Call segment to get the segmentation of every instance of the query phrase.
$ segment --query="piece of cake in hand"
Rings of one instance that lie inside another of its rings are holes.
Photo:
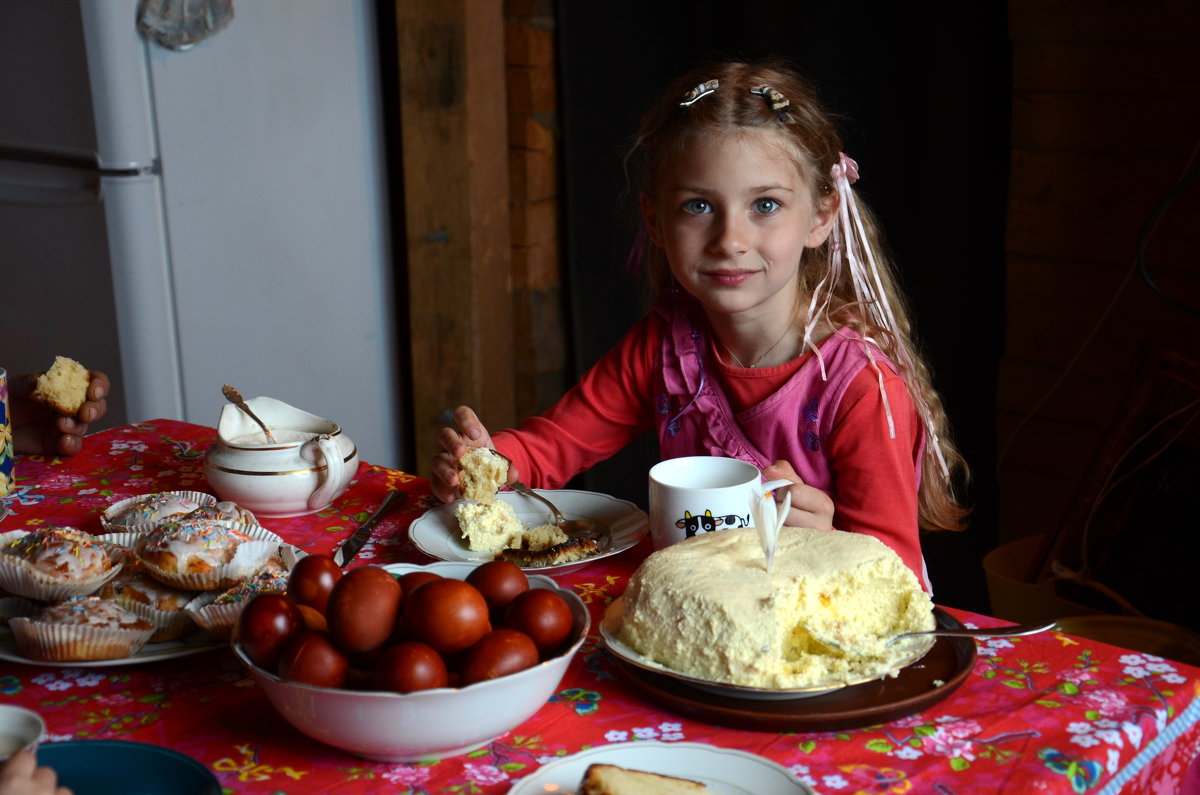
[[[89,371],[78,362],[64,356],[57,356],[50,369],[38,376],[32,397],[47,404],[60,414],[73,417],[79,410],[87,398],[87,391],[91,380]]]
[[[691,780],[621,767],[609,764],[596,763],[589,765],[581,782],[581,795],[689,795],[702,795],[710,792],[701,783]]]
[[[484,504],[492,503],[497,492],[506,482],[509,464],[507,459],[492,449],[483,447],[476,447],[471,449],[459,459],[459,474],[462,494],[465,499]]]

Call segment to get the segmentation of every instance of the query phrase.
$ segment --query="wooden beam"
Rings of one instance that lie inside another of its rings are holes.
[[[461,403],[473,406],[490,429],[514,424],[510,226],[503,15],[501,3],[478,0],[443,0],[439,2],[401,2],[396,4],[399,79],[413,395],[412,402],[417,470],[420,475],[439,448],[436,437],[448,410]]]

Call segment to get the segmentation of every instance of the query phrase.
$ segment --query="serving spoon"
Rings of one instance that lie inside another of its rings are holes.
[[[927,636],[966,637],[1011,637],[1035,634],[1055,628],[1058,620],[1052,620],[1047,622],[1027,624],[1021,624],[1005,627],[966,629],[937,628],[933,630],[900,634],[890,639],[885,645],[890,646],[902,640],[909,638]]]
[[[275,443],[276,440],[267,426],[249,407],[238,390],[229,384],[225,384],[222,389],[223,394],[227,400],[235,405],[260,426],[269,442]]]
[[[567,519],[555,504],[543,495],[530,488],[519,481],[513,481],[507,484],[509,488],[523,495],[538,500],[544,504],[551,510],[556,525],[569,537],[582,537],[596,540],[601,551],[605,551],[610,547],[612,538],[611,529],[605,524],[588,518],[574,519]]]

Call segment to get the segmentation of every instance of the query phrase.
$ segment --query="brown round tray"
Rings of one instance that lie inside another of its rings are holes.
[[[913,714],[948,697],[965,681],[976,661],[976,646],[973,638],[938,637],[932,648],[924,657],[900,670],[898,675],[838,689],[825,694],[794,699],[770,700],[736,698],[698,689],[670,675],[652,672],[612,656],[624,678],[651,701],[679,715],[733,728],[768,731],[828,731],[880,724]],[[962,629],[961,623],[940,608],[934,608],[939,628]]]

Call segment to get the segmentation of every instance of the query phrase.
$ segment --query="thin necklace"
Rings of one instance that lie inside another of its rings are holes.
[[[788,325],[779,339],[774,343],[750,365],[746,365],[741,362],[731,348],[722,341],[722,345],[733,359],[738,366],[747,369],[753,369],[775,349],[792,330],[794,326]]]

